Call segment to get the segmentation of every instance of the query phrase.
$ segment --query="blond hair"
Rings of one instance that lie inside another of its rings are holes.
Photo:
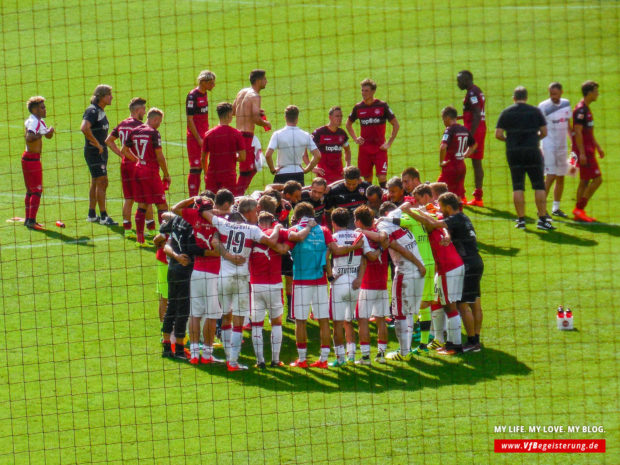
[[[33,108],[38,106],[45,101],[45,98],[41,96],[33,96],[28,99],[27,103],[27,107],[29,112],[32,113]]]
[[[216,78],[216,76],[212,71],[208,70],[204,70],[199,73],[199,74],[197,78],[198,85],[202,81],[214,81]]]
[[[149,119],[151,119],[157,116],[159,116],[163,118],[164,114],[164,113],[161,109],[154,107],[153,107],[148,110],[147,117]]]

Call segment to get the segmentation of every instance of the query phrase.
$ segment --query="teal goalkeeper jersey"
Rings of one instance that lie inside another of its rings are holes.
[[[420,254],[425,265],[426,264],[434,264],[434,260],[427,232],[421,224],[409,215],[405,213],[403,213],[400,219],[400,226],[408,229],[414,236],[416,240]]]

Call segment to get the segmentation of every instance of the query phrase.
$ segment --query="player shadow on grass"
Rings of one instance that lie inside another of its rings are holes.
[[[483,208],[477,207],[475,209],[472,207],[468,207],[463,211],[471,218],[475,219],[478,215],[510,220],[516,220],[516,214],[509,211],[499,210],[488,206]]]
[[[524,232],[537,235],[542,241],[565,245],[570,245],[586,247],[590,247],[598,245],[598,242],[594,240],[582,238],[567,234],[558,230],[552,231],[531,230],[527,229]]]
[[[66,235],[61,232],[45,229],[46,230],[39,231],[51,239],[55,239],[65,243],[79,245],[79,246],[94,247],[94,244],[91,242],[92,238],[87,236],[73,237]]]
[[[511,256],[515,256],[519,253],[520,249],[515,247],[498,245],[487,244],[477,239],[477,243],[479,251],[484,254],[493,255]]]
[[[286,367],[261,370],[254,368],[255,359],[253,353],[251,339],[246,333],[240,362],[249,365],[250,369],[246,372],[229,373],[224,365],[209,365],[196,367],[201,373],[202,383],[221,383],[213,377],[223,378],[242,385],[283,392],[364,392],[381,393],[396,390],[416,391],[425,388],[436,388],[449,385],[470,385],[504,376],[527,375],[532,371],[527,365],[517,360],[514,355],[491,348],[484,348],[481,352],[449,357],[437,355],[415,357],[409,362],[388,362],[387,366],[373,362],[372,366],[350,366],[339,368],[320,369],[316,368],[303,369]],[[297,355],[293,333],[293,329],[290,325],[284,327],[283,344],[281,355],[281,360],[287,363],[296,359]],[[308,346],[309,362],[316,360],[319,352],[318,335],[318,326],[313,322],[308,325]],[[270,360],[269,339],[269,331],[265,331],[265,359]],[[372,339],[371,346],[376,348],[376,340]]]
[[[620,237],[620,226],[613,224],[593,222],[595,223],[585,223],[573,221],[562,221],[561,224],[565,225],[572,228],[582,231],[587,231],[595,233],[605,233],[615,237]]]

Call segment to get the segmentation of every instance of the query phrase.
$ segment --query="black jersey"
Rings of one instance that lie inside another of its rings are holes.
[[[465,265],[477,266],[482,263],[478,250],[476,235],[474,228],[469,218],[464,213],[460,212],[443,219],[446,224],[453,244],[461,257]]]
[[[108,135],[109,123],[105,112],[102,108],[95,104],[91,104],[84,112],[83,119],[87,121],[91,124],[91,130],[93,135],[102,147],[106,147],[105,141]],[[85,148],[96,150],[89,141],[89,140],[85,138]]]

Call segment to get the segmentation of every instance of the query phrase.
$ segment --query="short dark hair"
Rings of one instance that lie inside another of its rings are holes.
[[[211,190],[207,189],[206,189],[199,193],[199,195],[202,197],[206,197],[212,199],[210,200],[215,200],[215,195]]]
[[[583,83],[581,87],[582,93],[584,97],[594,90],[600,86],[597,82],[590,80],[588,80]]]
[[[377,85],[375,81],[369,78],[365,78],[360,84],[361,87],[365,87],[366,86],[370,87],[373,91],[375,91],[377,87]]]
[[[235,211],[229,214],[228,217],[228,221],[234,223],[244,223],[245,221],[243,216],[240,212],[236,211]]]
[[[131,112],[132,112],[136,109],[141,106],[145,106],[147,101],[144,99],[140,97],[136,97],[131,100],[128,107]]]
[[[561,83],[554,81],[555,82],[551,82],[548,87],[549,90],[554,89],[556,89],[562,91],[563,89]]]
[[[344,169],[344,179],[351,180],[355,180],[360,178],[361,177],[361,173],[358,167],[356,166],[349,166]]]
[[[290,105],[286,107],[285,112],[285,118],[287,122],[294,122],[298,120],[299,114],[299,108],[294,105]]]
[[[469,80],[473,81],[473,75],[471,71],[467,70],[463,70],[459,72],[458,75],[462,75],[468,77]]]
[[[387,183],[386,186],[388,189],[393,187],[397,187],[403,190],[403,186],[401,178],[397,176],[393,176]]]
[[[397,209],[397,206],[393,203],[389,201],[387,201],[382,203],[379,209],[379,215],[384,216],[388,213],[392,211]]]
[[[364,227],[371,227],[373,223],[374,219],[374,213],[369,207],[365,205],[361,205],[355,209],[354,214],[354,218],[360,222]]]
[[[216,207],[224,205],[226,203],[234,204],[235,199],[233,194],[232,193],[232,192],[227,189],[221,189],[216,193],[215,198],[215,203]]]
[[[216,110],[219,118],[221,119],[223,118],[233,111],[233,105],[227,102],[222,102],[217,105]]]
[[[334,112],[338,111],[342,111],[342,110],[340,106],[334,106],[332,107],[331,107],[328,114],[329,114],[330,117]]]
[[[445,118],[456,119],[458,115],[457,109],[452,106],[447,106],[442,109],[441,114],[442,118]]]
[[[447,192],[440,195],[438,199],[439,202],[444,205],[449,206],[456,211],[460,210],[461,205],[461,201],[459,197],[455,194],[451,192]]]
[[[435,182],[430,184],[430,186],[432,193],[438,195],[438,196],[444,193],[448,192],[448,187],[446,183],[442,182]]]
[[[420,184],[414,189],[413,194],[415,196],[426,196],[424,195],[432,196],[432,191],[431,187],[427,184]]]
[[[266,211],[261,211],[261,212],[258,216],[258,220],[259,224],[266,225],[272,225],[275,220],[275,219],[274,215],[270,212]]]
[[[365,195],[368,199],[371,195],[378,195],[381,199],[383,195],[383,190],[380,186],[376,185],[370,185],[366,190]]]
[[[407,167],[401,174],[401,180],[403,176],[408,176],[414,179],[420,179],[420,175],[418,170],[416,168],[412,167]]]
[[[32,96],[27,102],[27,107],[29,112],[32,113],[33,109],[36,107],[40,106],[45,100],[45,98],[41,96]]]
[[[293,180],[288,180],[284,185],[282,192],[284,194],[291,195],[298,191],[301,191],[303,186],[298,182]]]
[[[276,200],[278,205],[280,204],[282,200],[282,196],[281,192],[271,188],[267,188],[264,192],[263,195],[269,196],[275,199]]]
[[[293,211],[293,218],[297,221],[304,217],[312,218],[316,215],[313,207],[310,203],[306,202],[299,202],[295,207]]]
[[[344,228],[348,226],[351,215],[347,209],[341,207],[335,209],[331,214],[331,218],[333,223],[339,227]]]
[[[527,89],[523,86],[518,86],[514,89],[513,94],[513,98],[516,100],[527,100],[528,96],[528,94]]]
[[[251,84],[253,84],[258,80],[264,78],[267,72],[263,69],[255,69],[250,72],[249,79]]]
[[[269,195],[264,195],[259,198],[258,202],[258,206],[262,212],[267,212],[273,214],[276,212],[278,205],[278,201],[273,197]]]
[[[327,182],[324,178],[320,177],[315,177],[311,183],[311,185],[313,185],[327,187]]]

